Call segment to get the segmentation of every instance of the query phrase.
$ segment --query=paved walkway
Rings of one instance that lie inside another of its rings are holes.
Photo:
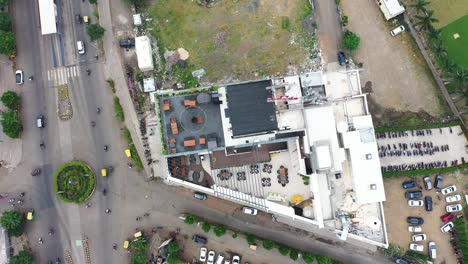
[[[326,63],[331,62],[337,61],[337,52],[341,49],[342,43],[342,36],[343,34],[339,15],[336,3],[334,0],[313,0],[312,2],[314,6],[314,12],[316,16],[317,28],[317,38],[319,42],[319,46],[321,50],[323,59]]]

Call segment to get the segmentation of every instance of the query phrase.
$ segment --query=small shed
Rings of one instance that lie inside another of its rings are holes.
[[[134,25],[136,26],[140,26],[142,25],[142,21],[141,14],[135,14],[133,15]]]
[[[152,78],[147,78],[143,79],[143,88],[144,92],[152,92],[156,90],[155,82],[154,78],[150,77]]]
[[[147,36],[141,36],[135,38],[135,48],[137,56],[138,64],[139,69],[143,72],[145,72],[150,71],[154,69],[154,65],[152,52],[151,41]]]

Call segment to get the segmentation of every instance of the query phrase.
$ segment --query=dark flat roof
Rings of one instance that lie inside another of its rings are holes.
[[[273,131],[277,130],[277,121],[274,106],[274,102],[267,102],[267,99],[273,97],[272,91],[265,88],[272,85],[271,80],[259,81],[227,86],[227,98],[229,115],[232,128],[233,136],[238,136]]]

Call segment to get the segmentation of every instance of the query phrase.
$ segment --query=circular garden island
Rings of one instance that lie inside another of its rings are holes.
[[[53,180],[53,184],[54,190],[59,199],[66,202],[81,203],[85,201],[90,197],[94,190],[96,181],[93,171],[89,167],[86,163],[79,161],[71,161],[63,164],[55,171]]]

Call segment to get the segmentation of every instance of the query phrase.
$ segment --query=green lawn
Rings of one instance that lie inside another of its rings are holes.
[[[458,65],[468,67],[468,15],[465,15],[457,20],[442,28],[442,40],[447,49],[448,57],[454,60]],[[454,38],[454,34],[459,34],[460,37],[456,39]]]
[[[204,68],[207,74],[205,81],[215,82],[233,78],[241,80],[259,78],[265,75],[284,74],[290,64],[299,68],[305,64],[309,55],[309,50],[314,41],[310,32],[313,27],[311,20],[305,19],[311,16],[312,11],[308,0],[281,1],[277,2],[272,0],[267,1],[249,0],[231,1],[233,0],[217,1],[212,8],[200,7],[195,1],[179,0],[156,0],[150,10],[154,22],[152,33],[158,40],[158,45],[163,49],[174,50],[181,47],[187,50],[190,54],[188,61],[195,69]]]

